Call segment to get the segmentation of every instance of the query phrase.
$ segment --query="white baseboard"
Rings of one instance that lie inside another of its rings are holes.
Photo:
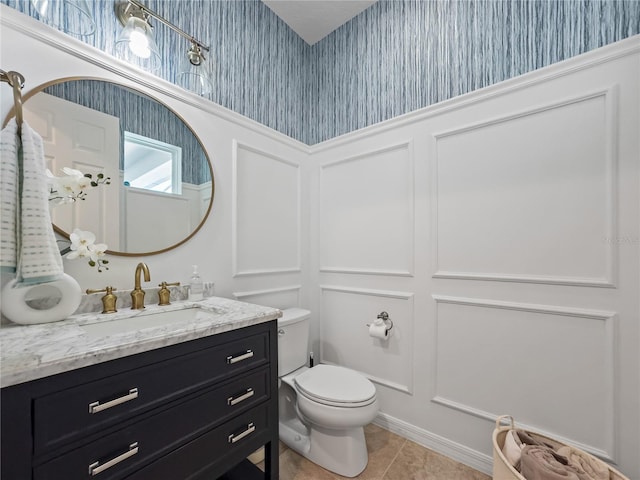
[[[481,472],[491,476],[493,467],[493,460],[491,456],[486,455],[423,429],[383,413],[379,413],[372,423],[441,454]]]

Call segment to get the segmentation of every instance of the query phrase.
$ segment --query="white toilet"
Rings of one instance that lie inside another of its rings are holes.
[[[283,310],[283,317],[278,320],[279,429],[280,439],[288,446],[308,459],[326,469],[347,477],[355,477],[365,469],[368,459],[363,427],[374,419],[379,409],[375,386],[361,374],[346,368],[328,365],[318,365],[312,368],[306,367],[310,311],[298,308]]]

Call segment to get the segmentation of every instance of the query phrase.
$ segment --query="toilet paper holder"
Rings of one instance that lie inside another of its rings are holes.
[[[393,321],[389,318],[389,314],[385,311],[382,311],[381,313],[377,315],[377,319],[381,319],[385,324],[387,332],[388,331],[390,331],[393,327]],[[368,323],[366,324],[367,328],[371,326],[371,325],[372,324]]]

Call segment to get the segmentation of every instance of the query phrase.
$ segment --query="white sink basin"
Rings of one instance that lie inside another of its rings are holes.
[[[109,318],[102,319],[98,322],[82,325],[80,327],[87,335],[98,338],[143,330],[163,327],[174,324],[188,324],[197,317],[196,316],[201,309],[194,307],[185,309],[169,311],[143,311],[132,317],[122,318],[110,320]]]

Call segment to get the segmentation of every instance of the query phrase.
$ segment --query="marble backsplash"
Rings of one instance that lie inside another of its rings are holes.
[[[106,294],[102,293],[83,294],[80,305],[74,314],[93,313],[101,313],[103,308],[101,299]],[[188,300],[189,285],[167,286],[170,291],[170,302],[176,302]],[[45,298],[30,299],[27,304],[32,308],[40,310],[50,309],[59,302],[59,298],[51,297]],[[131,308],[131,298],[130,294],[133,289],[126,290],[116,290],[113,295],[117,295],[116,310]],[[145,306],[159,303],[158,292],[161,287],[144,288],[145,294]],[[214,282],[204,282],[204,298],[215,296]],[[12,323],[2,315],[0,325],[4,325]]]

